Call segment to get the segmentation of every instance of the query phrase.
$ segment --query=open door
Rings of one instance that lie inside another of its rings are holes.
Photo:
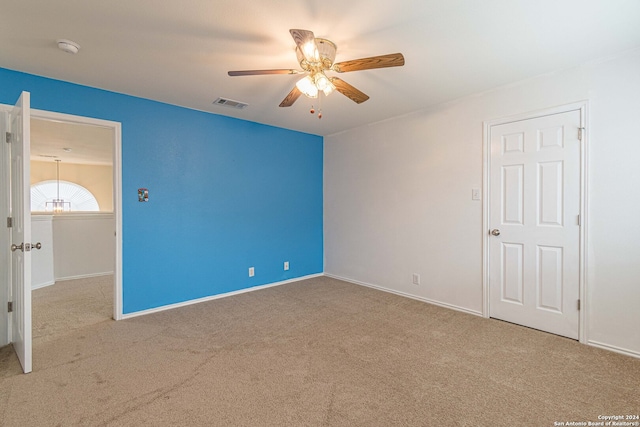
[[[11,320],[11,340],[24,372],[29,373],[32,369],[32,334],[31,301],[31,248],[30,175],[30,93],[23,92],[9,116],[10,133],[11,180],[10,185],[11,247],[11,291],[10,302],[12,307]]]

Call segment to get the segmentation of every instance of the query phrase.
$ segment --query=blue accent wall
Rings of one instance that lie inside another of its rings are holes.
[[[0,68],[0,103],[13,105],[22,91],[31,92],[31,108],[122,122],[123,306],[124,314],[323,272],[323,141],[322,137],[240,120]],[[141,187],[149,188],[149,203],[139,203],[136,190]],[[290,261],[290,271],[283,271],[283,261]],[[248,278],[248,269],[255,266],[255,277]]]

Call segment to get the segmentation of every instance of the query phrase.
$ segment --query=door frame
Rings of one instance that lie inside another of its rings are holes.
[[[113,129],[113,202],[113,206],[115,225],[115,254],[114,277],[114,293],[113,316],[113,320],[121,320],[123,316],[122,273],[122,146],[121,123],[119,122],[55,112],[35,109],[31,109],[31,116],[32,118],[106,127]],[[0,106],[0,112],[10,111],[11,106],[2,104]],[[2,193],[4,198],[5,188],[3,188]]]
[[[583,130],[582,135],[580,155],[580,209],[579,252],[579,290],[580,308],[578,330],[579,342],[586,344],[588,339],[586,330],[588,310],[587,291],[587,258],[586,254],[588,222],[588,160],[589,142],[588,112],[589,104],[588,100],[577,102],[530,112],[489,120],[483,122],[483,162],[482,245],[482,286],[483,300],[482,315],[486,318],[490,317],[490,306],[489,268],[490,252],[489,248],[490,242],[489,235],[490,225],[489,221],[490,207],[489,197],[490,193],[491,153],[491,130],[494,126],[572,111],[579,111]]]
[[[10,110],[3,105],[0,111],[0,134],[2,137],[0,148],[0,178],[1,182],[6,183],[0,189],[0,219],[3,221],[0,224],[0,241],[4,242],[0,251],[0,339],[0,347],[11,343],[11,329],[12,327],[9,314],[6,309],[9,298],[9,289],[11,286],[10,265],[11,267],[11,254],[7,245],[11,240],[11,233],[9,228],[5,224],[5,218],[9,216],[9,188],[8,184],[10,180],[9,166],[10,162],[9,155],[9,144],[5,143],[5,133],[8,128],[8,113]]]

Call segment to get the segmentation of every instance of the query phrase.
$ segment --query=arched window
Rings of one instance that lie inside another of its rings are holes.
[[[99,205],[96,199],[91,192],[84,187],[75,183],[59,180],[59,198],[69,203],[64,209],[64,211],[79,211],[83,212],[90,211],[99,211]],[[41,212],[52,211],[52,204],[53,200],[58,198],[58,181],[54,180],[47,180],[31,185],[31,212]]]

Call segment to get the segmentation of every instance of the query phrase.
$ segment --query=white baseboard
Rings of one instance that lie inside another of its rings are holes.
[[[335,275],[329,273],[325,273],[325,276],[355,284],[390,293],[412,299],[438,306],[482,317],[482,312],[477,311],[438,301],[402,292],[380,286],[348,278]]]
[[[82,275],[73,276],[61,277],[56,277],[55,281],[62,281],[80,279],[96,277],[104,276],[108,275],[112,275],[115,273],[112,271],[108,272],[106,272],[94,273]]]
[[[50,286],[55,284],[55,280],[53,281],[41,283],[37,285],[32,286],[32,291],[35,290]]]
[[[309,279],[323,276],[323,273],[319,273],[273,283],[242,289],[235,291],[210,296],[167,305],[145,310],[124,314],[122,315],[121,319],[127,319],[150,314],[164,311],[187,306],[200,303],[214,300],[228,297],[245,293],[256,291]]]
[[[483,316],[482,312],[469,309],[446,303],[394,290],[377,285],[361,281],[328,273],[319,273],[291,279],[220,294],[163,306],[131,313],[123,314],[122,319],[128,319],[173,309],[232,296],[261,290],[318,277],[324,276],[393,294],[438,306],[481,317]],[[588,340],[587,345],[611,351],[628,356],[636,358],[640,358],[640,353],[638,352],[591,340]],[[66,278],[60,278],[57,280],[69,280],[77,278],[90,277],[105,275],[114,273],[109,272],[91,275]],[[46,284],[39,287],[47,286]]]
[[[636,358],[640,358],[640,353],[635,351],[630,350],[615,346],[595,341],[589,340],[587,342],[588,345],[606,350],[612,351],[617,353]]]

